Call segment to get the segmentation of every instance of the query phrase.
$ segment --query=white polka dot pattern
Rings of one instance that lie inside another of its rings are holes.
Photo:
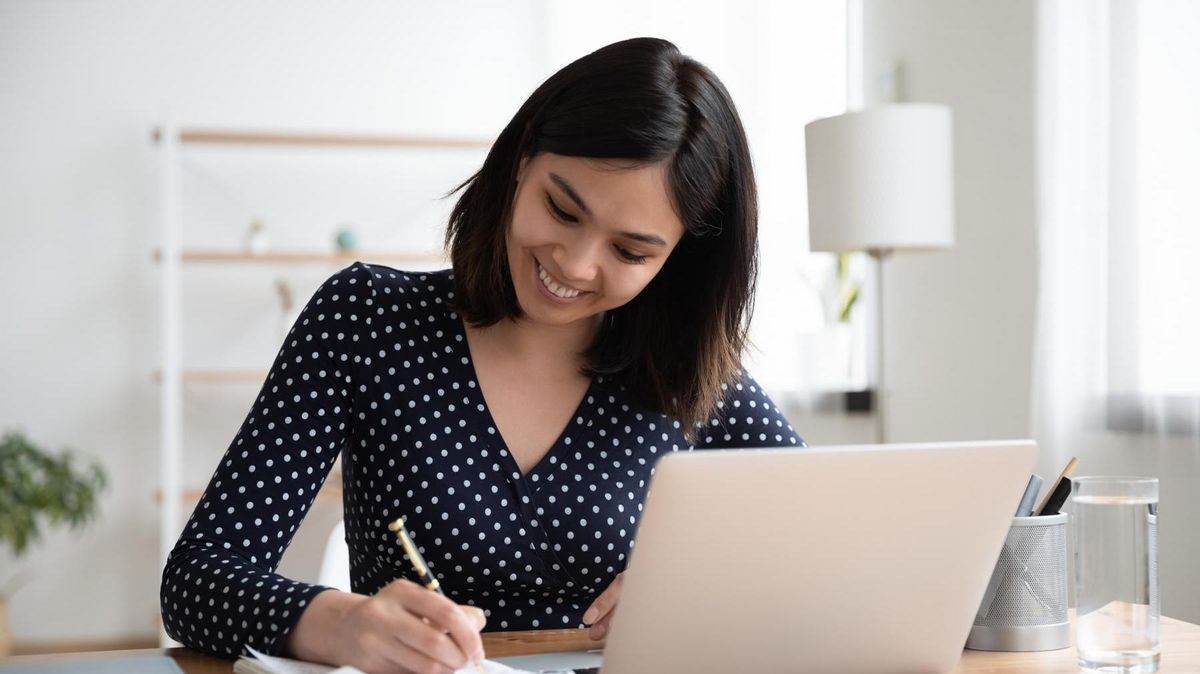
[[[330,277],[307,303],[277,356],[254,405],[218,467],[167,562],[162,578],[161,605],[166,632],[187,646],[228,657],[239,655],[245,645],[277,655],[306,604],[325,587],[292,581],[273,572],[338,454],[342,453],[345,523],[354,592],[372,594],[399,576],[412,578],[411,567],[385,525],[395,517],[406,516],[415,542],[452,600],[484,608],[491,631],[582,626],[581,613],[626,565],[656,458],[668,452],[690,449],[678,421],[638,406],[618,383],[597,378],[590,385],[577,410],[545,457],[524,475],[506,448],[480,392],[460,317],[448,307],[454,295],[451,272],[411,273],[357,262]],[[727,388],[716,415],[700,428],[697,449],[805,444],[753,379],[745,373]]]

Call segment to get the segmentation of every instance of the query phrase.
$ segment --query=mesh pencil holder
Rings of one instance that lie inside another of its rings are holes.
[[[1070,646],[1070,628],[1068,615],[1067,554],[1067,535],[1068,513],[1050,516],[1014,518],[966,643],[966,648],[993,651],[1040,651],[1066,648]]]

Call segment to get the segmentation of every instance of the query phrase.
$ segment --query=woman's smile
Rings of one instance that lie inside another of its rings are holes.
[[[546,270],[534,256],[533,260],[534,284],[540,288],[541,294],[551,301],[562,304],[573,303],[583,296],[592,293],[574,287],[560,281]]]

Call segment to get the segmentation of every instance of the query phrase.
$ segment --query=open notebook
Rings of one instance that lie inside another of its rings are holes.
[[[235,664],[233,670],[235,674],[362,674],[361,670],[348,666],[336,667],[267,655],[247,647],[254,657],[242,655]],[[483,667],[484,674],[536,674],[527,671],[515,669],[491,660],[484,660]],[[478,669],[473,665],[457,670],[456,674],[478,674]],[[569,669],[562,674],[571,674]]]

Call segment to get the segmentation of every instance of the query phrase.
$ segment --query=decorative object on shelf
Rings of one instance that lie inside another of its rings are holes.
[[[42,524],[54,526],[66,524],[73,528],[80,528],[96,515],[98,497],[108,481],[105,472],[98,462],[75,468],[71,450],[54,455],[34,445],[21,432],[9,431],[0,440],[0,545],[7,545],[18,559],[40,538]],[[11,640],[7,617],[7,599],[23,581],[20,575],[4,579],[0,589],[0,657],[11,653]]]
[[[876,261],[875,385],[878,391],[877,434],[879,442],[886,441],[883,353],[883,261],[895,251],[948,249],[954,245],[952,114],[947,106],[923,103],[890,103],[808,123],[805,128],[808,178],[810,245],[812,251],[844,252],[867,251]]]
[[[358,237],[354,230],[347,225],[343,225],[336,233],[335,242],[337,249],[341,252],[350,252],[358,249]]]
[[[285,278],[280,277],[275,280],[275,287],[281,306],[279,332],[281,339],[286,337],[288,331],[298,317],[293,315],[294,301],[294,297],[290,286]]]
[[[245,248],[247,252],[253,255],[261,255],[267,251],[269,244],[264,224],[261,219],[255,218],[250,223],[247,229],[245,239]]]

